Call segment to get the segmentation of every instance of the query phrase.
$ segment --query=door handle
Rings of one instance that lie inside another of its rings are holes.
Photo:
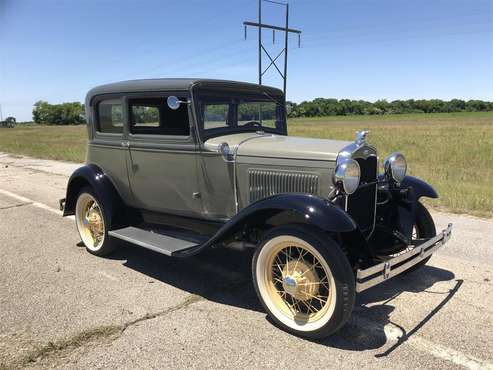
[[[121,144],[122,147],[129,148],[130,146],[130,145],[129,141],[122,141]]]

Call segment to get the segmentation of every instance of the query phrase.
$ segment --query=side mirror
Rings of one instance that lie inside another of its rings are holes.
[[[188,101],[184,101],[178,100],[180,99],[175,96],[169,96],[167,99],[167,103],[168,107],[172,110],[177,110],[179,109],[181,104],[188,104]]]

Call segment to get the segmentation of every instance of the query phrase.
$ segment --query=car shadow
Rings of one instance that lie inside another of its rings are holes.
[[[148,276],[150,283],[160,282],[199,296],[213,302],[259,312],[265,312],[256,295],[251,278],[251,263],[253,250],[211,249],[191,258],[170,258],[152,251],[136,247],[122,242],[122,247],[108,258],[123,261],[124,266]],[[455,276],[452,272],[431,266],[425,266],[418,271],[396,277],[382,284],[357,295],[354,309],[350,321],[334,335],[326,339],[313,341],[321,345],[352,351],[359,351],[377,349],[385,345],[388,339],[384,329],[390,322],[390,315],[394,309],[391,302],[403,292],[417,293],[426,291],[438,282],[454,280]],[[402,329],[405,341],[411,330],[407,333]]]
[[[263,312],[263,309],[256,296],[251,277],[251,262],[253,254],[253,250],[236,250],[224,248],[206,250],[195,256],[187,258],[171,258],[158,253],[122,242],[122,248],[117,249],[109,258],[123,261],[123,265],[131,269],[139,272],[149,277],[149,282],[160,282],[177,288],[192,294],[201,296],[206,299],[215,302],[255,311]]]
[[[387,356],[420,328],[447,303],[461,285],[462,281],[456,281],[455,287],[447,292],[440,292],[445,298],[413,328],[407,331],[396,323],[390,321],[390,316],[396,307],[392,305],[392,301],[405,292],[418,293],[427,292],[436,282],[451,281],[456,277],[452,272],[432,266],[424,266],[420,269],[407,274],[401,275],[357,295],[351,319],[337,334],[318,343],[332,347],[346,350],[359,351],[377,349],[383,347],[389,339],[385,329],[387,325],[391,323],[391,330],[395,332],[391,334],[392,340],[397,341],[392,347],[376,357]]]

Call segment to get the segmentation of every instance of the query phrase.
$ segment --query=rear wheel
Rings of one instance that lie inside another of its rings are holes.
[[[354,275],[345,255],[337,244],[324,234],[305,226],[292,225],[276,227],[267,233],[254,256],[252,267],[254,286],[261,302],[269,315],[277,325],[287,331],[300,336],[312,338],[325,338],[337,330],[349,319],[354,303],[355,293],[355,282]]]
[[[77,229],[87,251],[95,255],[102,256],[109,254],[115,249],[115,245],[108,235],[108,231],[111,226],[111,216],[105,213],[102,203],[90,187],[84,187],[79,193],[76,204],[75,216]]]

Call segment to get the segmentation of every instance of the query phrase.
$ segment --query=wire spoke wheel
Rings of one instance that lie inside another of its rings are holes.
[[[76,222],[79,233],[83,242],[88,249],[95,251],[99,250],[104,243],[105,235],[105,223],[101,207],[93,196],[87,193],[82,193],[77,200],[76,209]]]
[[[331,316],[335,303],[335,283],[330,269],[326,261],[314,247],[302,239],[292,236],[287,235],[274,238],[267,242],[259,256],[257,270],[259,289],[264,301],[277,318],[285,322],[289,322],[299,330],[307,329],[312,330],[320,325],[324,325]]]

